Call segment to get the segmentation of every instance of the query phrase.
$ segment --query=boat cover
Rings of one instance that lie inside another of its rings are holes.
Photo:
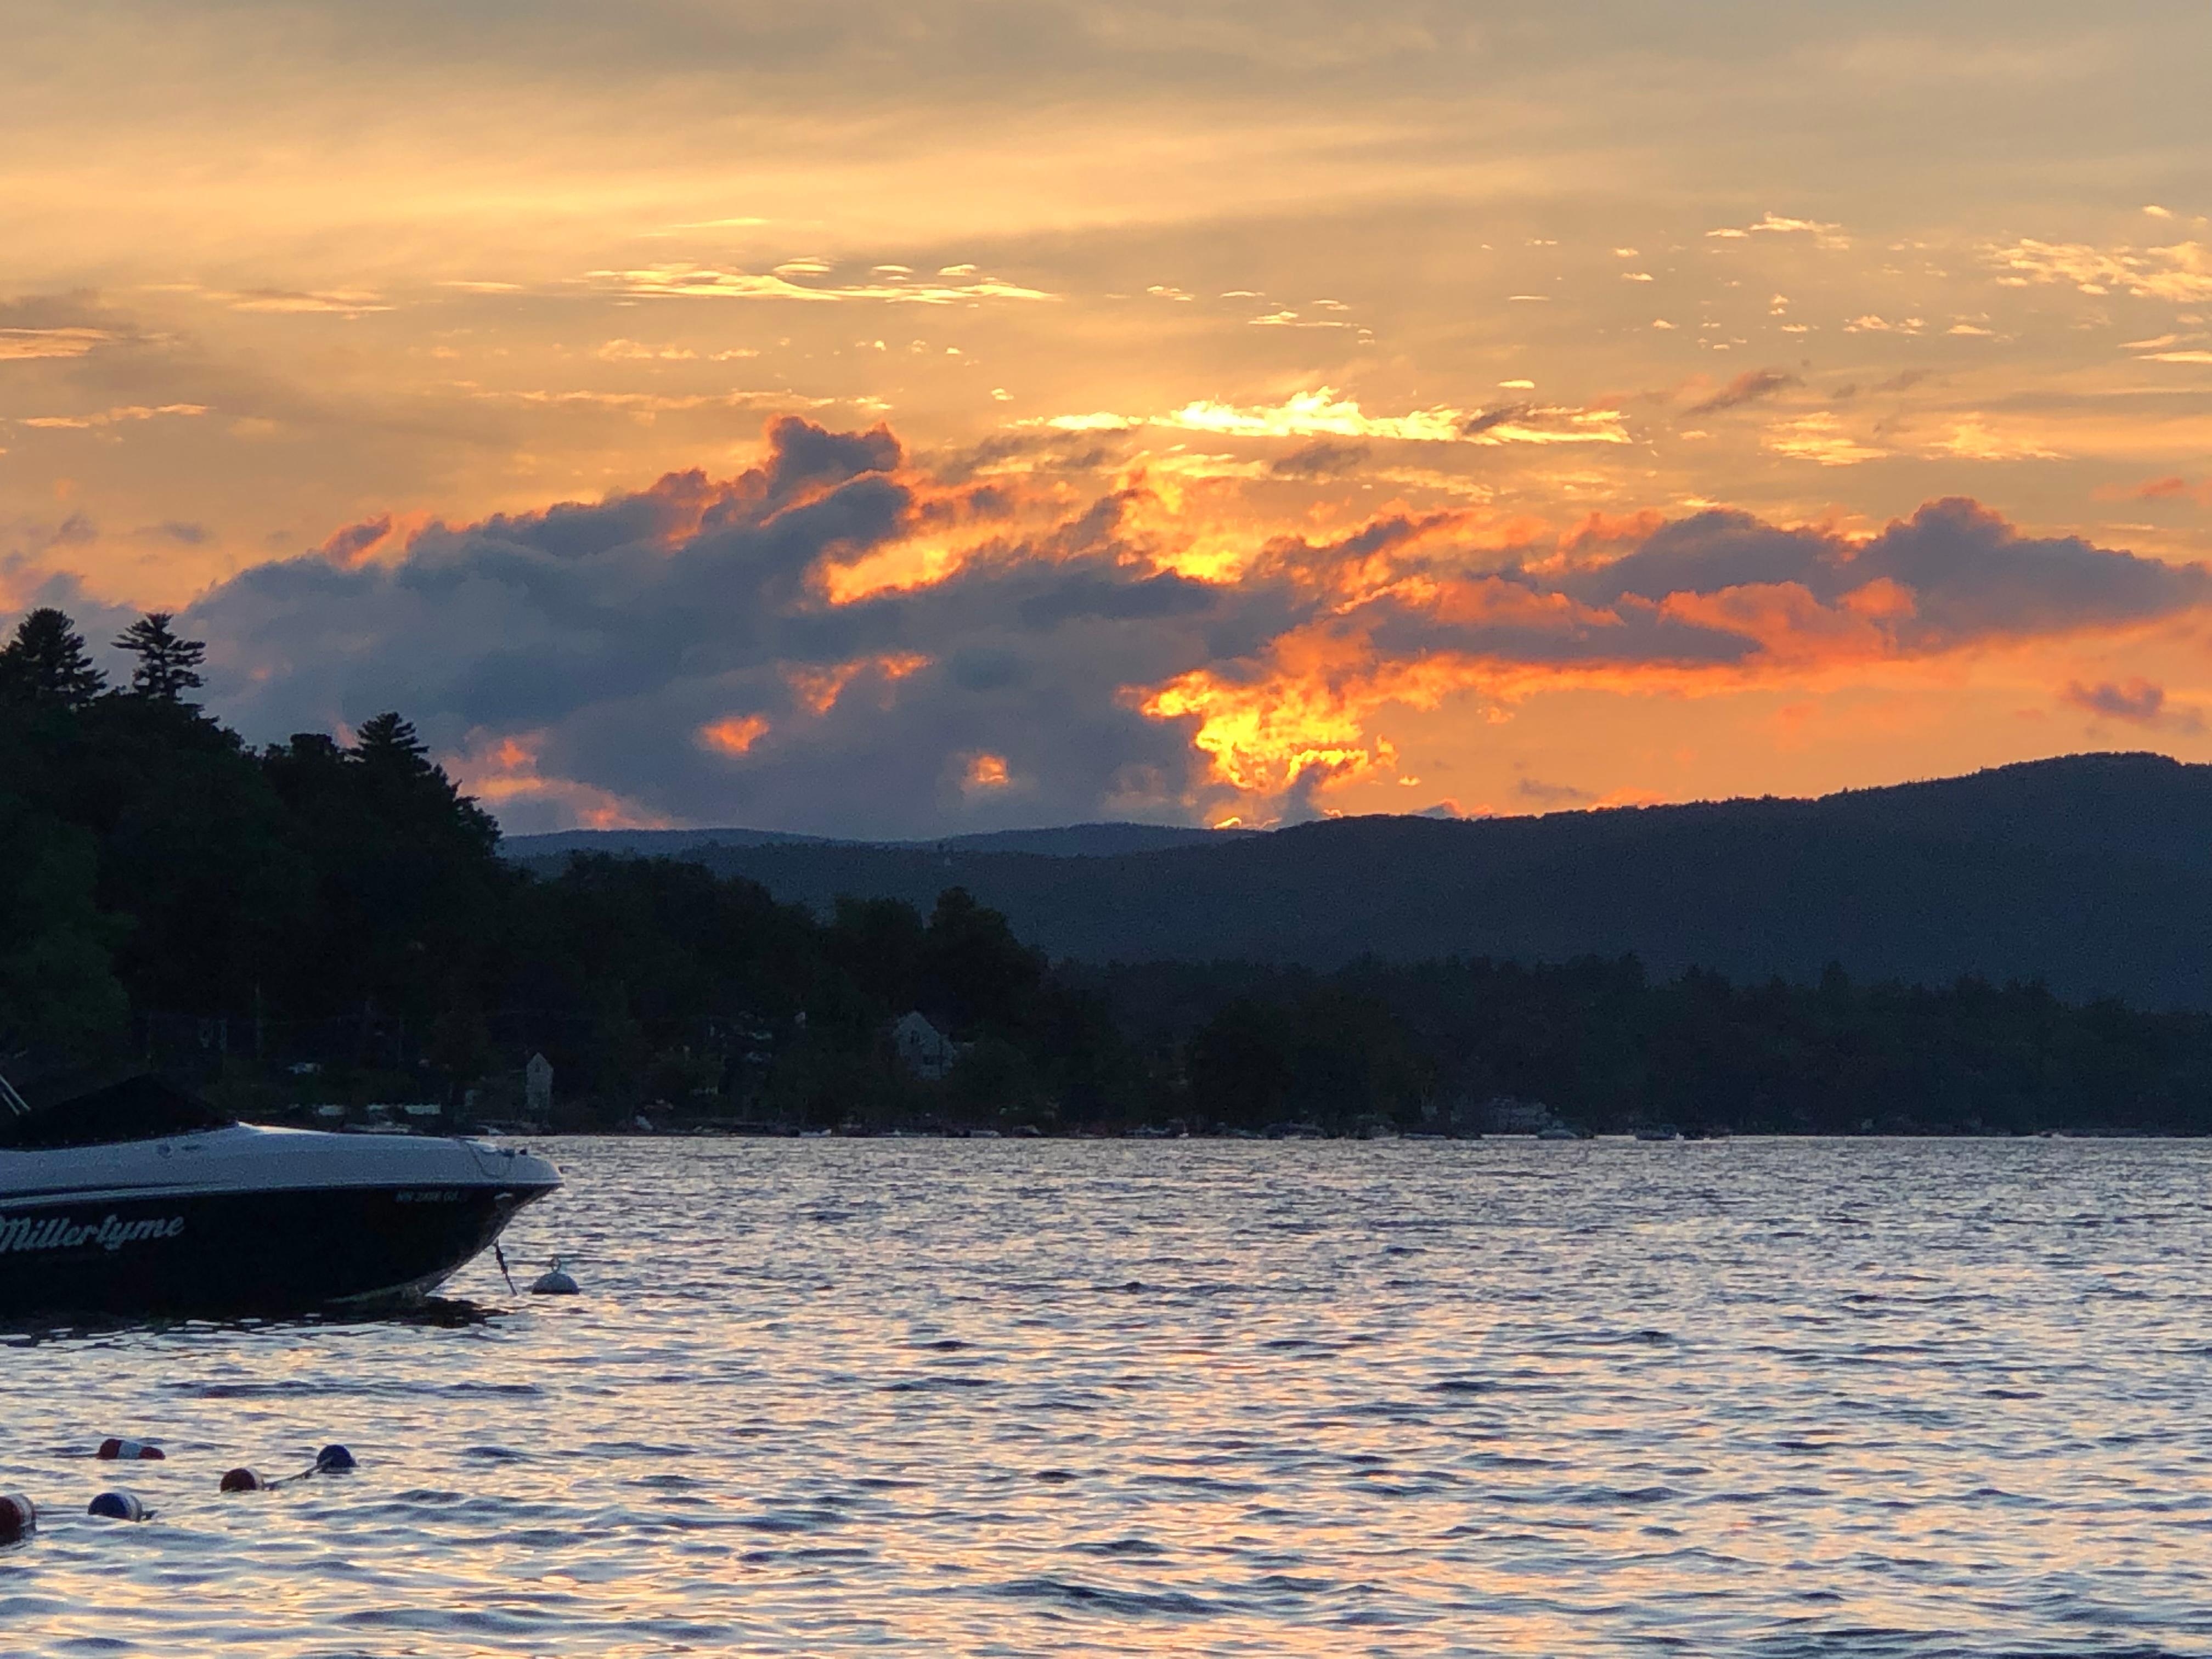
[[[18,1115],[0,1115],[0,1149],[55,1149],[152,1139],[228,1127],[237,1120],[204,1100],[150,1075],[141,1075]]]

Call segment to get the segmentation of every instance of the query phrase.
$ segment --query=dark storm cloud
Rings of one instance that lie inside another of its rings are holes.
[[[1262,686],[1283,672],[1282,642],[1296,635],[1338,675],[1432,660],[1527,667],[1747,671],[1838,638],[1851,651],[1932,651],[1972,641],[2141,622],[2203,602],[2206,574],[2064,538],[2028,538],[1972,501],[1936,501],[1863,543],[1717,512],[1664,524],[1607,562],[1540,558],[1523,567],[1454,548],[1462,514],[1389,514],[1333,540],[1267,542],[1234,582],[1202,582],[1161,567],[1132,524],[1133,492],[1110,492],[1044,517],[1034,485],[1022,521],[975,516],[965,485],[913,466],[888,431],[843,434],[789,418],[771,424],[761,464],[728,481],[690,471],[609,500],[424,529],[399,548],[376,520],[319,552],[246,571],[202,598],[185,624],[210,643],[210,702],[256,740],[340,726],[398,707],[478,780],[499,769],[468,760],[513,738],[532,758],[497,777],[494,804],[517,830],[568,821],[574,787],[651,817],[881,836],[1115,816],[1184,817],[1223,797],[1189,715],[1163,720],[1141,712],[1147,693],[1200,670],[1225,688]],[[830,604],[823,580],[961,516],[982,541],[944,579]],[[2081,693],[2105,713],[2143,719],[2126,687]],[[1281,809],[1310,810],[1316,774]]]
[[[1612,606],[1632,596],[1657,601],[1681,594],[1711,595],[1751,585],[1795,584],[1826,604],[1883,579],[1910,591],[1913,614],[1899,625],[1900,643],[1929,650],[1984,637],[2049,634],[2153,619],[2202,602],[2211,595],[2203,566],[2176,566],[2092,545],[2078,538],[2024,538],[1998,515],[1967,499],[1933,501],[1861,545],[1814,529],[1780,529],[1740,513],[1711,512],[1665,526],[1624,558],[1576,574],[1559,586],[1585,602]]]
[[[1035,543],[1006,547],[948,581],[831,606],[805,585],[809,574],[866,556],[924,516],[890,434],[841,434],[788,419],[772,424],[763,464],[727,483],[680,473],[634,495],[419,532],[397,563],[307,556],[246,571],[201,600],[189,621],[214,642],[219,704],[257,738],[359,720],[384,706],[404,708],[449,753],[464,754],[481,733],[535,733],[545,775],[582,781],[669,816],[817,823],[902,834],[951,823],[1097,815],[1105,805],[1158,812],[1182,801],[1197,781],[1186,732],[1129,708],[1123,687],[1167,678],[1206,658],[1202,627],[1215,591],[1176,575],[1118,564],[1121,497],[1095,501]],[[771,732],[736,757],[700,739],[714,721],[763,720]],[[1011,781],[994,794],[969,787],[963,769],[979,753],[1002,758]],[[819,675],[840,673],[846,684],[817,711]]]
[[[1918,596],[1916,643],[1933,647],[1986,636],[2050,634],[2149,620],[2206,600],[2208,575],[2202,565],[2179,566],[2099,548],[2076,537],[2039,538],[2019,536],[2001,517],[1971,501],[1955,498],[1925,505],[1911,520],[1893,524],[1852,561],[1846,579],[1892,578]]]
[[[1216,596],[1212,587],[1170,572],[1135,581],[1103,577],[1079,576],[1021,601],[1018,612],[1024,623],[1042,629],[1081,616],[1127,619],[1198,614],[1213,610]]]

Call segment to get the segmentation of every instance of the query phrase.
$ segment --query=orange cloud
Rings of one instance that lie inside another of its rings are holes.
[[[1264,672],[1247,681],[1207,668],[1188,672],[1139,698],[1139,709],[1156,720],[1195,720],[1192,743],[1209,756],[1216,781],[1243,794],[1273,796],[1301,785],[1343,781],[1396,763],[1396,750],[1388,738],[1368,734],[1370,716],[1389,702],[1431,708],[1449,695],[1482,683],[1483,666],[1462,659],[1438,656],[1405,663],[1378,657],[1369,640],[1358,631],[1308,628],[1276,640]]]
[[[608,791],[579,781],[545,775],[540,769],[539,754],[547,735],[541,731],[508,734],[475,733],[459,753],[441,757],[441,763],[465,792],[503,815],[533,807],[543,814],[593,829],[661,829],[675,827],[674,821]]]
[[[41,328],[0,327],[0,361],[79,357],[88,354],[95,348],[112,342],[117,337],[108,331],[88,327],[55,327]]]
[[[792,261],[765,275],[684,264],[667,264],[627,270],[597,270],[587,273],[592,280],[620,293],[636,295],[814,301],[872,301],[945,307],[988,299],[1048,301],[1054,295],[989,276],[957,283],[910,283],[894,272],[891,280],[870,283],[811,286],[789,280],[793,276],[825,275],[830,268],[821,261]]]
[[[794,667],[786,670],[786,678],[800,702],[816,715],[826,714],[855,678],[872,674],[888,685],[931,665],[933,659],[914,653],[886,653],[826,667]]]
[[[1885,577],[1845,594],[1832,605],[1825,605],[1800,583],[1744,584],[1707,593],[1681,592],[1669,595],[1658,605],[1660,612],[1671,619],[1739,635],[1756,641],[1766,659],[1772,664],[1801,664],[1818,660],[1858,660],[1885,656],[1894,647],[1894,633],[1884,625],[1911,617],[1917,608],[1911,591]]]
[[[2212,507],[2212,478],[2193,487],[2181,476],[2171,475],[2130,486],[2118,484],[2099,486],[2093,493],[2093,498],[2100,501],[2185,499]]]
[[[1147,425],[1237,438],[1304,438],[1380,439],[1425,443],[1525,444],[1626,444],[1632,442],[1619,410],[1546,407],[1522,404],[1489,411],[1440,405],[1395,415],[1369,414],[1356,399],[1340,396],[1334,386],[1292,394],[1278,404],[1243,406],[1206,399],[1196,399],[1168,414],[1131,416],[1103,411],[1049,417],[1035,423],[1066,432],[1123,431]]]
[[[734,757],[746,754],[770,729],[769,721],[758,715],[731,715],[701,726],[697,735],[702,744],[717,752]]]
[[[1007,787],[1012,781],[1009,768],[1003,757],[982,752],[972,757],[965,770],[963,781],[966,787],[972,789],[998,790]]]

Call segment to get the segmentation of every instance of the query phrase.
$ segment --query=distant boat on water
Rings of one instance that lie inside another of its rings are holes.
[[[1678,1129],[1672,1124],[1664,1123],[1640,1127],[1635,1130],[1635,1139],[1639,1141],[1654,1142],[1668,1142],[1679,1140],[1682,1138]]]

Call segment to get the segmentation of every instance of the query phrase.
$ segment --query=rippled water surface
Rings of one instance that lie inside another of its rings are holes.
[[[2206,1146],[2179,1142],[1299,1143],[553,1142],[570,1185],[510,1231],[517,1269],[562,1250],[586,1290],[573,1302],[510,1297],[488,1257],[449,1289],[502,1311],[482,1324],[202,1328],[69,1338],[0,1348],[0,1486],[41,1502],[42,1534],[0,1556],[0,1653],[69,1655],[1257,1654],[1673,1654],[2212,1653],[2212,1339]],[[296,1469],[329,1439],[356,1450],[357,1474],[219,1499],[223,1468]],[[88,1497],[122,1480],[160,1511],[137,1526],[84,1518]],[[118,1469],[88,1456],[107,1434],[160,1440],[170,1461]]]

